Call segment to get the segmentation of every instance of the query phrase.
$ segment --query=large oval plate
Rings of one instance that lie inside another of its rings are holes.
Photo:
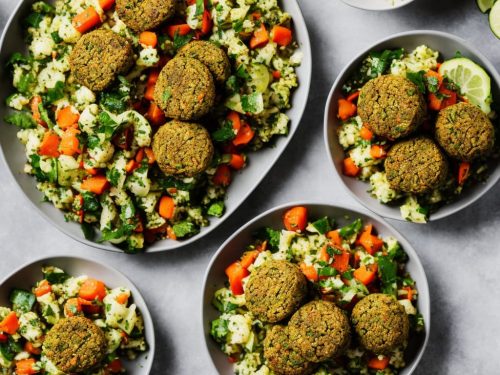
[[[295,202],[273,208],[261,214],[243,226],[225,241],[213,257],[207,269],[204,280],[203,293],[201,304],[201,319],[206,347],[216,369],[219,374],[226,375],[234,375],[233,366],[228,360],[226,355],[221,351],[219,346],[210,336],[210,322],[217,318],[220,314],[211,303],[215,291],[225,286],[227,279],[225,275],[225,268],[236,260],[240,258],[246,247],[253,242],[253,233],[262,227],[283,228],[282,219],[283,213],[288,209],[295,206],[305,206],[308,210],[309,217],[333,217],[340,226],[346,225],[356,218],[361,218],[364,223],[371,223],[381,236],[392,236],[397,239],[409,257],[406,268],[416,282],[419,295],[417,306],[425,321],[425,333],[410,342],[407,350],[408,354],[406,359],[407,365],[399,374],[404,375],[410,375],[416,368],[425,350],[430,333],[431,322],[430,307],[430,295],[426,275],[417,253],[406,239],[382,219],[374,215],[348,207],[315,202]]]
[[[291,120],[289,134],[278,138],[274,147],[270,147],[250,154],[250,162],[247,168],[237,175],[228,191],[226,202],[227,211],[222,218],[211,218],[209,226],[202,229],[198,235],[184,241],[173,241],[169,240],[159,241],[147,248],[147,252],[156,252],[176,249],[187,245],[203,237],[219,226],[223,221],[231,215],[258,185],[275,163],[287,146],[298,127],[307,103],[311,79],[312,60],[309,36],[305,22],[298,4],[295,0],[282,1],[282,7],[293,17],[295,37],[304,56],[302,65],[297,68],[299,86],[292,96],[292,108],[286,113]],[[6,124],[2,119],[0,123],[0,149],[8,170],[24,194],[33,205],[35,209],[57,228],[74,239],[91,246],[110,251],[122,251],[108,243],[98,243],[86,240],[78,224],[66,222],[61,211],[57,209],[50,204],[41,202],[42,194],[37,190],[35,181],[33,177],[24,173],[25,155],[23,145],[16,139],[17,127]],[[22,52],[25,45],[22,23],[23,18],[28,14],[32,1],[24,0],[17,7],[8,22],[0,43],[0,81],[2,85],[0,89],[0,119],[4,118],[9,109],[5,106],[5,99],[11,92],[11,76],[4,67],[12,53],[17,51]]]

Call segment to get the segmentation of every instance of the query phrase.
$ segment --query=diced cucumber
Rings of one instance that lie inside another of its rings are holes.
[[[248,84],[257,92],[264,93],[267,89],[270,82],[270,74],[268,69],[265,65],[261,64],[252,64],[249,70],[249,75],[250,73],[251,80]]]

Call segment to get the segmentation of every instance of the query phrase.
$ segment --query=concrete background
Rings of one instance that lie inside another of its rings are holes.
[[[472,42],[497,66],[500,62],[500,42],[490,32],[487,16],[481,14],[473,0],[418,0],[406,7],[392,12],[376,13],[350,8],[338,0],[299,0],[310,32],[314,61],[312,86],[308,106],[300,127],[289,147],[260,186],[232,217],[206,238],[188,247],[169,253],[139,256],[106,253],[81,245],[53,228],[33,210],[2,166],[0,172],[0,278],[6,275],[14,268],[41,255],[72,254],[89,257],[111,265],[125,273],[141,290],[156,323],[157,350],[152,374],[209,374],[216,373],[205,350],[199,315],[202,279],[209,259],[226,237],[247,221],[262,211],[282,203],[309,198],[344,203],[360,207],[341,186],[330,166],[323,144],[323,111],[328,92],[336,76],[346,63],[361,50],[379,39],[398,32],[416,29],[434,29],[453,33]],[[416,248],[426,270],[432,296],[432,331],[429,345],[416,374],[499,374],[500,324],[498,317],[500,306],[500,250],[499,185],[479,202],[453,217],[423,226],[400,222],[391,222]],[[13,0],[0,0],[0,26],[2,30],[17,2]]]

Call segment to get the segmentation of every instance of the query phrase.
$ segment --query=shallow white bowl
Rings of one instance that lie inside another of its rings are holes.
[[[364,223],[371,223],[381,236],[392,236],[397,239],[409,257],[406,268],[416,282],[419,295],[417,306],[425,321],[425,332],[414,340],[410,340],[408,351],[407,366],[399,373],[403,375],[410,375],[416,368],[425,350],[430,333],[431,322],[430,307],[430,295],[426,275],[418,256],[416,252],[407,240],[385,221],[372,214],[359,211],[349,207],[335,206],[326,203],[310,202],[295,202],[273,208],[256,217],[238,230],[221,246],[213,257],[206,271],[203,288],[203,298],[201,302],[201,319],[204,331],[204,336],[207,350],[218,373],[224,375],[234,374],[232,365],[225,354],[221,351],[219,345],[210,336],[210,322],[217,318],[220,314],[211,303],[215,291],[223,287],[226,281],[225,268],[236,260],[240,258],[246,247],[253,242],[253,233],[262,227],[283,228],[282,215],[288,209],[295,206],[304,206],[308,208],[309,219],[327,216],[334,218],[340,226],[350,223],[356,218],[361,218]]]
[[[400,8],[409,4],[415,0],[341,0],[345,3],[351,6],[362,9],[369,10],[379,11],[386,10],[391,10],[395,9]]]
[[[443,58],[452,58],[459,51],[466,57],[471,59],[483,67],[489,74],[491,78],[493,98],[497,104],[500,100],[500,76],[494,67],[484,55],[466,41],[450,34],[442,32],[423,30],[400,33],[381,40],[360,53],[340,73],[329,94],[325,109],[324,122],[324,135],[327,150],[338,178],[351,195],[367,208],[379,215],[387,218],[404,221],[400,214],[399,206],[384,205],[368,193],[369,184],[352,177],[345,176],[342,172],[342,163],[344,156],[344,151],[338,140],[337,133],[340,123],[337,117],[338,107],[337,102],[342,96],[342,87],[344,83],[359,66],[362,61],[370,51],[378,51],[386,49],[404,48],[409,52],[419,45],[426,44],[431,48],[440,52]],[[441,219],[453,214],[470,205],[487,193],[500,179],[500,165],[492,160],[491,167],[491,173],[487,181],[469,188],[456,200],[452,203],[442,207],[436,212],[430,215],[429,221]]]
[[[189,239],[182,241],[176,241],[168,240],[160,241],[148,247],[147,252],[156,252],[176,249],[187,245],[203,237],[215,229],[236,210],[258,185],[275,163],[288,145],[298,127],[307,103],[311,79],[312,57],[309,37],[306,25],[298,4],[296,0],[282,0],[282,7],[293,17],[294,34],[304,55],[302,65],[297,68],[299,86],[292,96],[292,108],[286,113],[291,120],[289,134],[278,138],[274,146],[249,154],[249,165],[235,176],[234,180],[229,189],[226,201],[226,214],[221,218],[210,218],[210,226],[202,228],[201,232]],[[74,239],[87,245],[106,250],[122,252],[116,247],[107,243],[99,243],[86,240],[79,225],[73,222],[69,223],[65,221],[62,212],[49,203],[41,202],[42,194],[36,188],[36,180],[31,176],[22,172],[26,161],[23,145],[16,138],[17,128],[0,120],[0,150],[8,170],[24,194],[39,213],[58,229]],[[5,98],[12,92],[10,74],[4,67],[12,53],[26,51],[22,21],[28,14],[32,1],[24,0],[18,6],[9,20],[0,43],[0,80],[2,84],[0,88],[0,119],[4,118],[9,111],[5,104]]]
[[[152,367],[155,350],[155,339],[153,322],[146,304],[139,291],[132,282],[121,273],[113,268],[94,261],[78,257],[60,256],[52,256],[39,259],[19,267],[1,281],[0,286],[0,306],[10,306],[9,295],[12,289],[17,288],[29,290],[35,283],[43,278],[41,270],[43,265],[52,265],[60,268],[72,276],[86,275],[101,280],[110,288],[121,287],[128,288],[131,292],[133,301],[137,306],[141,313],[144,319],[145,331],[145,337],[148,344],[148,351],[138,356],[137,360],[131,361],[123,360],[124,366],[129,374],[134,375],[148,375]]]

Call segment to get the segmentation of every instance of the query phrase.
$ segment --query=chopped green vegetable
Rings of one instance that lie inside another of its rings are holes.
[[[349,238],[357,234],[361,231],[362,227],[362,223],[361,219],[358,218],[351,224],[341,228],[338,233],[344,238]]]
[[[273,230],[272,228],[266,227],[259,230],[255,233],[255,237],[267,241],[269,249],[272,251],[270,252],[275,252],[278,250],[280,241],[280,231]]]
[[[219,343],[223,343],[226,337],[229,332],[228,326],[228,322],[225,320],[221,318],[220,318],[211,322],[211,328],[210,333],[213,338]]]
[[[199,231],[199,227],[195,224],[191,222],[187,221],[181,221],[181,222],[174,224],[172,228],[176,237],[181,238],[183,238],[197,234]]]
[[[47,272],[49,273],[44,273],[44,278],[51,284],[60,284],[64,282],[71,277],[71,276],[64,272]]]
[[[13,305],[13,309],[17,312],[26,313],[31,311],[36,301],[35,295],[28,291],[20,289],[14,289],[11,293],[9,299]]]
[[[231,122],[229,121],[224,121],[222,127],[212,133],[212,137],[214,141],[219,142],[223,142],[234,139],[236,135]]]
[[[220,217],[224,214],[225,206],[224,202],[222,201],[218,201],[213,203],[208,207],[207,214],[211,216]]]
[[[320,234],[324,234],[331,230],[332,228],[328,217],[326,216],[312,223],[312,225]]]
[[[36,127],[36,123],[31,114],[27,112],[17,112],[12,114],[5,117],[4,120],[8,123],[16,126],[23,129],[35,128]]]

